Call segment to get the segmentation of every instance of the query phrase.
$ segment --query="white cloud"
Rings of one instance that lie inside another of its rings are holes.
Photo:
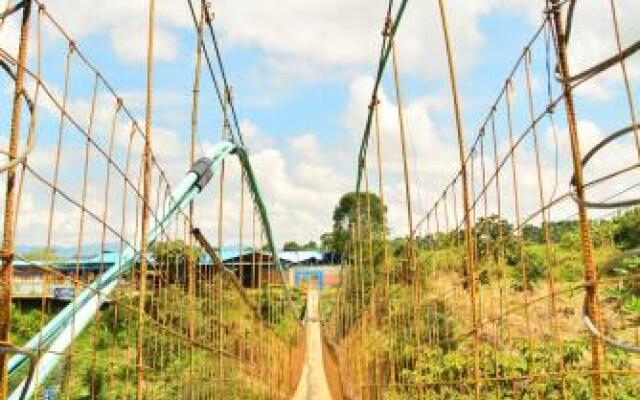
[[[249,121],[241,121],[246,140],[251,150],[251,160],[279,243],[291,239],[301,241],[316,239],[324,232],[330,229],[330,216],[337,201],[344,192],[352,190],[355,176],[355,150],[359,142],[359,130],[352,130],[348,127],[359,127],[367,102],[371,79],[362,77],[351,82],[348,106],[344,114],[344,127],[350,131],[338,141],[320,141],[318,136],[310,132],[303,132],[278,142],[272,141],[273,132],[266,133]],[[407,104],[406,116],[413,157],[424,154],[432,154],[427,158],[411,165],[414,188],[413,202],[417,202],[426,196],[433,198],[432,188],[439,188],[451,175],[456,165],[453,149],[442,136],[442,131],[429,116],[429,106],[439,101],[424,98]],[[393,234],[402,235],[405,230],[404,199],[401,176],[402,167],[398,149],[398,136],[395,104],[382,92],[381,114],[384,148],[386,191]],[[184,175],[187,166],[188,142],[183,136],[163,126],[154,126],[153,150],[174,187]],[[23,244],[43,244],[48,220],[48,189],[27,185],[24,199],[24,212],[30,215],[21,221],[18,241]],[[224,236],[224,243],[237,243],[240,194],[238,183],[238,169],[236,161],[228,161],[226,170]],[[60,199],[57,203],[54,222],[54,245],[74,245],[77,239],[79,215],[77,209]],[[197,225],[206,230],[213,241],[216,236],[218,187],[216,178],[196,203]],[[65,192],[78,199],[80,195],[82,168],[78,168],[84,157],[83,147],[73,147],[64,152],[62,161]],[[104,191],[104,165],[97,161],[100,157],[93,151],[90,184],[88,189],[87,208],[97,215],[102,215],[105,206]],[[122,213],[121,194],[121,178],[113,175],[109,214],[110,223],[119,228]],[[53,166],[52,142],[44,141],[29,161],[36,170],[50,172]],[[124,148],[128,141],[129,126],[119,123],[117,135],[117,148]],[[250,210],[246,197],[244,243],[251,243]],[[70,104],[70,113],[83,115],[88,112],[88,102],[75,101]],[[87,231],[86,244],[99,242],[100,227],[94,223]],[[131,168],[131,175],[135,182],[139,169],[140,141],[133,153],[134,162]],[[112,110],[105,109],[96,116],[96,124],[106,126],[110,123]],[[417,187],[425,183],[416,178],[430,176],[431,185],[420,192]],[[64,137],[75,137],[78,133],[68,128]],[[374,173],[370,170],[371,190],[375,190]],[[134,220],[133,211],[129,206],[128,217],[131,226]],[[213,144],[206,140],[201,146],[206,150]],[[133,228],[128,226],[128,235],[132,235]]]
[[[266,54],[262,62],[272,75],[282,76],[281,80],[316,80],[341,78],[349,80],[362,73],[362,68],[371,69],[377,59],[382,38],[381,33],[386,12],[386,3],[358,0],[346,2],[338,0],[319,1],[275,0],[253,1],[249,4],[231,0],[221,0],[213,5],[217,16],[216,25],[224,33],[226,46],[258,47]],[[439,13],[436,1],[408,2],[397,38],[398,53],[403,71],[418,74],[431,79],[445,76],[445,60]],[[474,1],[452,0],[447,2],[452,35],[460,73],[468,72],[474,64],[485,42],[484,34],[480,28],[480,20],[491,12],[507,6],[510,11],[519,8],[502,0]]]
[[[576,6],[573,25],[569,47],[570,67],[573,74],[583,71],[618,53],[610,1],[599,0],[587,3],[579,2]],[[592,100],[601,101],[609,101],[617,92],[621,92],[622,72],[620,66],[615,66],[606,72],[582,86],[577,92]],[[615,2],[618,18],[622,49],[626,48],[640,36],[640,28],[636,22],[640,17],[640,8],[635,0],[619,0]],[[633,56],[626,60],[628,74],[633,84],[640,76],[640,58]]]
[[[224,31],[225,46],[255,46],[265,51],[270,70],[262,73],[264,78],[295,76],[305,80],[322,79],[332,71],[343,71],[349,82],[347,105],[341,116],[344,131],[333,141],[322,138],[315,132],[299,132],[276,142],[271,138],[279,132],[265,132],[248,119],[241,122],[251,152],[252,162],[267,205],[278,241],[315,239],[330,228],[330,216],[340,194],[353,189],[356,163],[355,159],[373,83],[371,78],[359,75],[356,66],[363,65],[370,69],[378,51],[380,26],[384,9],[359,0],[345,4],[336,0],[304,3],[292,0],[244,3],[222,0],[216,4],[216,25]],[[415,217],[422,215],[452,177],[459,165],[453,130],[433,115],[444,110],[450,114],[449,95],[413,95],[406,103],[407,140]],[[76,38],[108,33],[117,56],[131,63],[145,58],[146,3],[119,0],[89,7],[74,1],[53,1],[46,4]],[[398,39],[402,72],[416,72],[431,78],[444,76],[444,62],[441,33],[434,2],[411,2]],[[380,95],[385,188],[392,235],[406,234],[405,200],[396,106],[394,97],[383,91]],[[474,2],[451,0],[449,10],[458,60],[464,73],[472,68],[484,43],[479,20],[498,7],[507,5],[505,0]],[[158,123],[154,128],[154,150],[174,186],[184,175],[187,165],[188,143],[187,136]],[[158,42],[157,54],[160,59],[175,59],[180,53],[177,30],[188,27],[184,2],[172,13],[173,2],[159,3]],[[224,236],[226,242],[235,242],[238,234],[239,195],[237,165],[230,161],[227,173]],[[41,238],[47,211],[47,196],[37,196],[35,192],[25,197],[25,208],[29,214],[21,228],[22,240]],[[198,224],[215,233],[217,185],[213,182],[206,195],[197,202]],[[532,193],[537,182],[532,154],[524,151],[518,156],[522,193]],[[74,243],[74,214],[61,211],[55,222],[58,241]],[[604,136],[595,123],[583,120],[579,125],[584,147]],[[92,211],[101,212],[105,205],[97,178],[90,192]],[[87,115],[88,102],[73,101],[70,107],[74,114]],[[128,127],[120,126],[118,135],[120,148],[127,143]],[[102,109],[98,118],[103,125],[108,122],[111,104]],[[139,92],[124,98],[140,106],[145,98]],[[536,196],[525,196],[523,209],[532,209],[537,201]],[[45,154],[31,162],[51,166],[51,154]],[[590,173],[610,171],[611,165],[605,162],[600,168],[594,162]],[[539,6],[519,10],[540,19]],[[579,17],[574,38],[590,36],[578,32],[587,17]],[[511,204],[509,179],[505,179],[505,204]],[[564,160],[567,155],[567,134],[560,134]],[[375,190],[376,173],[370,168],[371,190]],[[554,172],[547,166],[543,174],[549,178]],[[206,149],[212,146],[211,140],[201,144]],[[246,230],[244,240],[248,243],[251,234]],[[245,213],[245,223],[250,222],[248,209]],[[561,180],[570,173],[564,168]],[[519,6],[533,3],[519,0]],[[593,61],[603,54],[592,54]],[[614,154],[623,150],[615,145]],[[513,11],[516,2],[507,6]]]
[[[11,55],[15,56],[17,53],[19,38],[19,28],[18,19],[14,17],[10,17],[5,19],[0,29],[0,46]],[[0,4],[0,10],[5,10],[5,9],[9,3],[8,0],[3,0]]]
[[[74,39],[79,40],[92,36],[105,34],[109,38],[112,49],[119,59],[128,63],[137,63],[146,60],[148,17],[148,1],[115,0],[109,1],[94,2],[89,6],[85,0],[54,0],[46,2],[46,6],[55,19],[60,21],[62,25]],[[185,2],[176,0],[165,0],[156,4],[155,59],[162,61],[173,61],[177,59],[184,44],[180,42],[178,29],[191,27],[191,19]],[[199,4],[197,0],[193,3]]]
[[[404,115],[406,126],[407,147],[409,163],[409,176],[412,189],[412,200],[415,219],[426,212],[427,208],[453,176],[460,164],[455,149],[453,132],[435,121],[433,117],[434,111],[439,111],[443,100],[439,97],[417,98],[405,104]],[[404,174],[396,103],[382,90],[379,99],[381,142],[384,176],[385,195],[389,211],[389,224],[393,235],[404,235],[407,231],[406,200],[403,178]],[[364,112],[370,100],[370,91],[373,83],[370,78],[360,78],[353,81],[350,87],[350,100],[345,121],[355,140],[359,140]],[[376,174],[374,169],[370,169],[371,190],[377,190],[374,185]],[[372,168],[374,164],[375,147],[370,146],[369,157]],[[351,166],[353,174],[356,166]]]

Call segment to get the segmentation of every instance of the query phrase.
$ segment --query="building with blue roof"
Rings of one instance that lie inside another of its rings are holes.
[[[12,283],[12,297],[20,299],[44,299],[68,300],[73,298],[77,286],[83,286],[92,281],[102,272],[118,264],[121,254],[117,251],[109,250],[89,256],[48,261],[42,260],[27,261],[20,258],[14,261],[14,273]],[[242,248],[233,245],[222,247],[216,254],[225,267],[234,272],[245,287],[254,288],[262,284],[281,284],[280,273],[277,269],[271,252],[259,250],[246,246]],[[317,267],[333,264],[327,253],[322,251],[278,251],[280,265],[289,271],[289,280],[296,283],[307,278],[300,278],[304,268]],[[162,271],[152,271],[157,264],[152,254],[149,254],[150,280],[154,281],[164,279],[173,282],[186,279],[187,274],[178,271],[171,276],[162,277]],[[198,262],[199,268],[206,269],[214,267],[212,258],[204,252]],[[293,268],[297,277],[292,279]],[[317,277],[319,269],[314,272]]]
[[[29,261],[17,258],[13,263],[12,297],[24,299],[42,299],[69,300],[73,298],[76,286],[92,281],[97,275],[118,263],[119,253],[111,251],[107,251],[90,257],[82,257],[74,259],[54,260],[49,261],[43,260]]]

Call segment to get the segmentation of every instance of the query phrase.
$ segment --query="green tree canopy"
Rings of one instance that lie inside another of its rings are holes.
[[[640,207],[638,207],[627,211],[613,220],[616,226],[614,233],[614,239],[616,243],[624,249],[630,249],[640,247]]]
[[[183,240],[176,240],[172,241],[163,241],[157,242],[152,246],[151,250],[155,263],[155,267],[161,271],[166,275],[169,282],[187,282],[188,276],[188,265],[189,257],[192,256],[196,266],[202,253],[201,248],[187,245]]]
[[[157,263],[165,263],[167,264],[185,266],[191,251],[193,251],[194,260],[198,260],[201,254],[201,249],[197,247],[192,247],[188,245],[182,240],[177,240],[173,241],[166,241],[156,242],[152,247],[152,254]]]
[[[300,248],[303,250],[318,250],[318,246],[316,242],[312,240],[305,244]]]
[[[301,249],[301,247],[297,242],[293,241],[289,241],[284,243],[283,248],[284,251],[297,251]]]
[[[370,229],[374,236],[379,236],[384,226],[386,226],[386,208],[383,209],[382,203],[376,194],[369,192],[350,192],[343,195],[340,199],[334,210],[333,217],[333,231],[329,236],[323,235],[323,245],[326,245],[338,254],[345,254],[348,240],[356,228],[358,223],[362,232],[368,234]]]
[[[58,261],[63,260],[61,256],[57,254],[55,250],[50,248],[44,247],[40,247],[38,248],[34,248],[21,255],[25,260],[32,261]]]

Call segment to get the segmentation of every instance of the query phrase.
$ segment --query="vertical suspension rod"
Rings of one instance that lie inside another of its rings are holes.
[[[445,7],[443,0],[438,0],[445,44],[453,102],[461,167],[461,175],[463,191],[463,201],[465,229],[465,241],[467,257],[466,263],[467,275],[470,293],[471,312],[473,332],[474,362],[474,399],[480,400],[480,371],[479,348],[478,343],[479,337],[476,302],[476,277],[474,253],[474,243],[472,233],[472,222],[470,218],[469,200],[469,185],[465,157],[465,151],[464,134],[462,126],[459,98],[458,94],[455,69]]]

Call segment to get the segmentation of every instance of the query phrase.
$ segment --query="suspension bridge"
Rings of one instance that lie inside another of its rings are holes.
[[[640,398],[640,234],[638,164],[640,149],[636,104],[640,38],[624,32],[621,21],[639,5],[615,0],[601,0],[612,46],[597,59],[584,61],[581,10],[592,5],[574,0],[540,0],[536,24],[493,96],[482,97],[487,112],[473,130],[465,126],[458,85],[455,45],[458,33],[448,25],[456,17],[445,0],[431,0],[430,15],[419,15],[424,24],[437,24],[440,34],[442,52],[430,58],[445,60],[448,82],[449,149],[417,138],[428,133],[413,130],[403,96],[411,87],[411,78],[402,73],[401,32],[408,13],[417,12],[407,0],[388,0],[380,17],[380,47],[367,109],[363,109],[360,149],[354,148],[354,184],[345,201],[352,208],[335,223],[328,242],[342,256],[338,288],[293,287],[278,252],[271,216],[252,165],[252,142],[244,136],[216,22],[215,3],[187,0],[182,4],[192,25],[193,56],[180,73],[190,81],[189,110],[181,141],[189,144],[178,169],[162,161],[167,139],[154,126],[157,20],[163,2],[146,1],[146,88],[141,105],[129,105],[94,59],[96,52],[74,39],[44,0],[4,1],[0,29],[13,20],[18,27],[15,50],[0,42],[0,64],[10,125],[1,149],[0,183],[4,188],[0,320],[0,398],[13,400],[46,399],[622,399]],[[36,271],[38,293],[26,305],[17,296],[18,270]],[[585,100],[587,88],[607,82],[614,98],[595,107]],[[444,182],[428,177],[448,150],[451,176]],[[589,138],[583,119],[603,115],[604,136]],[[28,242],[44,243],[37,260],[23,250]],[[233,267],[225,261],[225,243],[236,242]],[[73,256],[62,260],[54,249],[71,247]],[[61,301],[53,301],[54,286],[62,282]],[[35,219],[43,229],[26,231]],[[85,269],[91,248],[93,270]],[[422,196],[426,186],[438,196]]]

